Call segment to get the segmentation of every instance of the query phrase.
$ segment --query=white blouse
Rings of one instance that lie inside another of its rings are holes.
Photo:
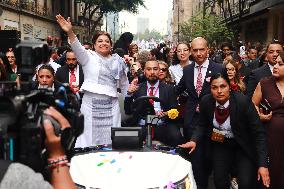
[[[82,85],[80,90],[84,92],[85,91],[91,92],[93,93],[102,94],[114,97],[118,97],[117,88],[121,88],[121,93],[125,96],[127,92],[128,86],[128,81],[126,69],[127,67],[123,59],[119,55],[115,54],[109,57],[104,57],[94,51],[86,50],[80,43],[77,38],[71,45],[71,47],[75,54],[78,61],[82,66],[84,74],[84,81]]]

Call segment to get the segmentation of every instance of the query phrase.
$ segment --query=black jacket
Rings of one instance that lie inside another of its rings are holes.
[[[240,93],[236,92],[232,92],[229,100],[230,106],[230,118],[231,128],[234,135],[235,140],[249,157],[260,167],[267,167],[267,157],[266,134],[265,129],[260,120],[257,112],[251,100],[244,95]],[[216,101],[211,94],[210,94],[203,97],[200,103],[200,115],[199,124],[193,134],[191,140],[198,142],[202,137],[206,136],[210,137],[212,132],[213,126],[214,110],[216,105]]]
[[[187,90],[188,93],[188,97],[185,112],[184,125],[185,127],[189,127],[191,125],[193,118],[196,113],[196,108],[198,104],[203,96],[210,93],[210,77],[217,73],[220,73],[224,71],[222,65],[215,63],[210,60],[206,75],[204,81],[202,89],[200,96],[199,97],[197,93],[194,84],[194,70],[195,64],[194,62],[187,66],[183,68],[183,76],[180,81],[178,85],[176,86],[177,94],[180,95],[183,91]]]
[[[173,86],[171,85],[166,84],[162,82],[160,82],[159,87],[159,99],[161,99],[161,109],[162,107],[163,111],[167,111],[173,108],[176,108],[178,104],[177,103],[177,97]],[[125,98],[124,105],[125,113],[128,114],[133,114],[133,112],[132,105],[136,98],[143,96],[147,96],[147,82],[144,82],[140,84],[138,89],[132,96],[126,97]],[[134,114],[134,119],[136,123],[137,123],[140,118],[135,115]],[[137,109],[141,109],[142,112],[143,110],[143,109],[135,107]]]
[[[258,83],[261,79],[272,75],[271,71],[268,64],[266,64],[261,67],[252,71],[249,76],[247,83],[247,93],[246,93],[249,98],[252,98],[253,94]]]
[[[55,76],[56,80],[62,83],[69,83],[69,69],[67,64],[65,64],[65,65],[57,69]],[[83,72],[82,67],[83,66],[79,65],[79,86],[80,88],[84,80],[84,76]]]

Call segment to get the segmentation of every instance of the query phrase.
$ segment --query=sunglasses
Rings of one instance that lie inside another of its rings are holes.
[[[160,70],[163,72],[165,72],[169,69],[165,68],[162,68]]]

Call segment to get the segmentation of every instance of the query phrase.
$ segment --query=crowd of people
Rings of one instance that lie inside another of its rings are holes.
[[[162,44],[151,50],[141,50],[137,44],[133,43],[133,35],[129,32],[124,33],[114,45],[109,34],[105,32],[97,32],[92,39],[92,44],[80,42],[73,31],[70,19],[57,14],[56,19],[62,30],[68,35],[70,47],[62,47],[62,53],[50,51],[50,58],[48,62],[44,62],[36,68],[33,84],[33,89],[49,87],[56,91],[61,83],[69,83],[71,89],[81,102],[81,111],[84,115],[84,131],[76,140],[75,148],[82,148],[105,144],[111,144],[111,127],[132,126],[142,126],[144,140],[147,134],[143,105],[133,108],[134,100],[142,96],[151,96],[158,97],[162,102],[149,101],[155,113],[159,120],[153,130],[153,138],[169,146],[185,148],[189,153],[185,158],[191,162],[194,176],[198,189],[208,188],[208,176],[213,172],[215,188],[220,189],[226,189],[231,187],[231,181],[237,182],[239,188],[265,188],[280,189],[284,188],[284,152],[282,146],[284,130],[282,123],[284,115],[284,58],[283,45],[277,40],[272,41],[264,48],[250,45],[246,49],[246,53],[240,52],[240,47],[233,47],[228,41],[221,44],[220,49],[211,49],[205,38],[198,37],[189,42],[181,42],[174,48]],[[16,81],[20,84],[20,77],[17,73],[17,67],[14,51],[10,49],[4,54],[0,54],[0,75],[1,81]],[[167,111],[174,108],[180,111],[179,117],[174,120],[168,118]],[[57,144],[54,148],[59,149],[52,159],[61,158],[64,154]],[[64,119],[52,110],[46,110],[58,119]],[[69,187],[73,187],[73,181],[67,173]],[[53,148],[50,143],[48,151],[53,152]],[[130,116],[121,116],[121,111]],[[119,101],[123,95],[123,106]],[[63,121],[62,125],[66,128],[67,122]],[[58,184],[56,178],[54,182]]]

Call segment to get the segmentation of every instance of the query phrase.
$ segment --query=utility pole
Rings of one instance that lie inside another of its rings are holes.
[[[180,6],[179,3],[180,5],[180,0],[177,1],[177,7],[178,5],[177,10],[178,15],[177,18],[177,22],[178,26],[177,30],[178,28],[177,35],[177,40],[179,44],[180,27],[180,23],[178,22],[180,22],[179,18],[180,20],[179,16],[180,18],[180,9],[179,11]]]

